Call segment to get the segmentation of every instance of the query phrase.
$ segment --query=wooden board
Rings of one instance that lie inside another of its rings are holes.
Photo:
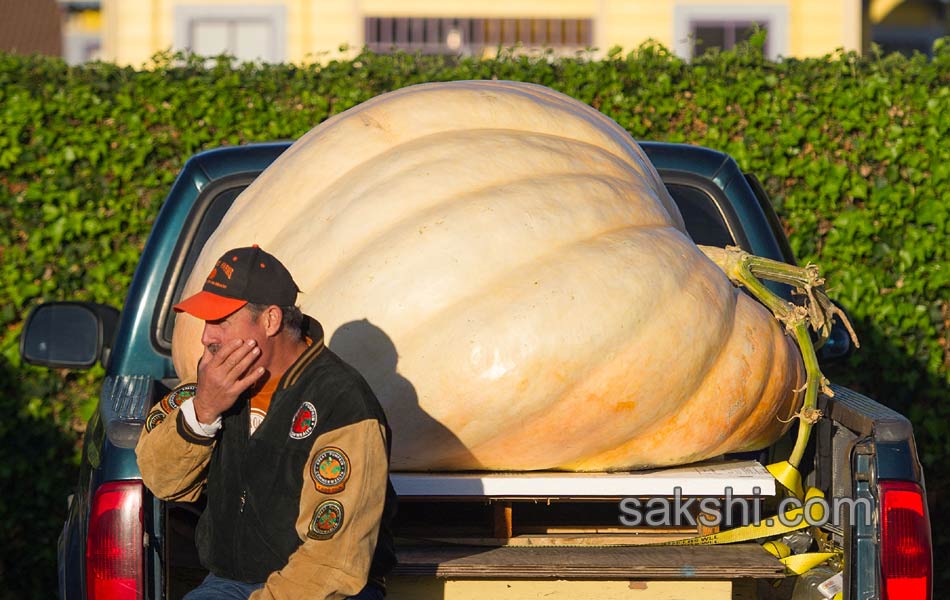
[[[708,497],[723,497],[727,487],[733,496],[770,496],[775,494],[775,480],[761,464],[755,461],[719,461],[672,468],[632,472],[598,473],[537,472],[511,473],[391,473],[391,480],[401,500],[417,498],[572,499],[617,499],[627,497],[672,497],[677,487],[681,496]]]
[[[681,600],[685,598],[700,598],[704,600],[736,600],[740,598],[755,598],[754,595],[738,596],[738,588],[749,582],[687,580],[673,581],[587,580],[498,580],[478,579],[454,580],[425,577],[395,577],[387,579],[387,600],[626,600]]]
[[[393,574],[401,576],[433,576],[447,578],[479,578],[496,579],[515,578],[602,579],[693,579],[726,580],[737,578],[776,578],[784,576],[784,566],[757,544],[734,544],[717,546],[647,547],[508,547],[494,548],[471,546],[432,546],[400,547],[397,552],[399,562]]]
[[[659,533],[653,532],[640,534],[620,533],[603,533],[591,534],[587,533],[537,534],[521,534],[509,538],[491,537],[465,537],[433,536],[414,538],[398,538],[405,545],[450,544],[455,545],[501,547],[508,546],[512,547],[527,546],[537,547],[558,546],[583,546],[592,547],[615,546],[637,546],[682,540],[696,536],[696,530],[685,533]]]

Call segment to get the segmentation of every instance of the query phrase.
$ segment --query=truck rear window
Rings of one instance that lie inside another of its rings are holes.
[[[688,232],[693,240],[697,244],[720,247],[736,244],[727,226],[719,207],[715,201],[707,192],[694,186],[676,183],[667,183],[667,188],[681,212]]]
[[[236,185],[216,186],[209,187],[196,202],[189,219],[189,223],[198,223],[192,235],[183,235],[180,240],[180,247],[176,249],[176,257],[171,264],[182,264],[181,268],[174,278],[174,288],[169,301],[165,303],[164,316],[161,331],[160,340],[167,350],[170,346],[175,322],[176,314],[170,307],[180,300],[184,288],[205,243],[218,226],[238,195],[250,184],[249,180]],[[177,259],[184,254],[183,263]]]

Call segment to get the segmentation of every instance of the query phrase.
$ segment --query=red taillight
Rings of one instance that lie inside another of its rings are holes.
[[[95,493],[91,508],[86,550],[86,577],[87,599],[136,600],[143,598],[144,568],[143,519],[143,484],[137,481],[120,481],[103,484]]]
[[[930,600],[932,592],[932,549],[929,516],[922,488],[915,483],[904,481],[881,481],[881,571],[883,587],[882,596],[884,600],[910,600],[915,599]]]

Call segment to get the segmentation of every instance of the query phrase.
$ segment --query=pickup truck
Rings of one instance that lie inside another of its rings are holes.
[[[236,197],[290,145],[284,142],[213,149],[196,155],[186,163],[158,214],[121,310],[93,303],[62,302],[39,305],[29,316],[21,340],[21,355],[30,363],[61,368],[86,369],[100,360],[106,369],[98,410],[87,425],[78,489],[70,497],[68,515],[58,546],[58,597],[65,599],[177,599],[204,576],[194,548],[193,531],[201,506],[158,501],[143,487],[133,450],[149,408],[178,383],[170,356],[175,304],[202,247]],[[782,564],[756,543],[686,547],[641,545],[657,532],[624,530],[618,522],[618,497],[540,491],[513,497],[479,488],[453,495],[423,477],[421,494],[409,491],[411,476],[393,479],[402,496],[397,530],[400,562],[390,584],[390,598],[588,598],[639,597],[696,597],[791,597],[797,577],[787,577]],[[843,557],[842,597],[846,599],[931,599],[933,560],[923,475],[910,423],[905,417],[845,387],[833,385],[834,397],[821,400],[824,417],[814,431],[810,452],[802,463],[806,483],[822,490],[827,497],[857,500],[852,517],[821,527],[821,537]],[[644,142],[644,147],[679,207],[695,243],[717,246],[734,245],[756,255],[795,264],[795,259],[762,185],[724,153],[690,145]],[[839,327],[819,353],[822,361],[839,359],[849,351],[848,334]],[[756,462],[787,457],[787,439],[767,451],[743,458]],[[567,543],[544,545],[531,535],[539,531],[568,533]]]

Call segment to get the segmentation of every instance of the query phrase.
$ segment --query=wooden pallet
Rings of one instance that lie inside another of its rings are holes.
[[[779,578],[784,576],[784,565],[757,544],[733,544],[716,546],[596,547],[497,547],[444,545],[418,546],[402,546],[397,549],[398,563],[393,576],[433,576],[442,578],[529,579],[555,578],[562,579],[686,579],[729,580],[740,578]]]

